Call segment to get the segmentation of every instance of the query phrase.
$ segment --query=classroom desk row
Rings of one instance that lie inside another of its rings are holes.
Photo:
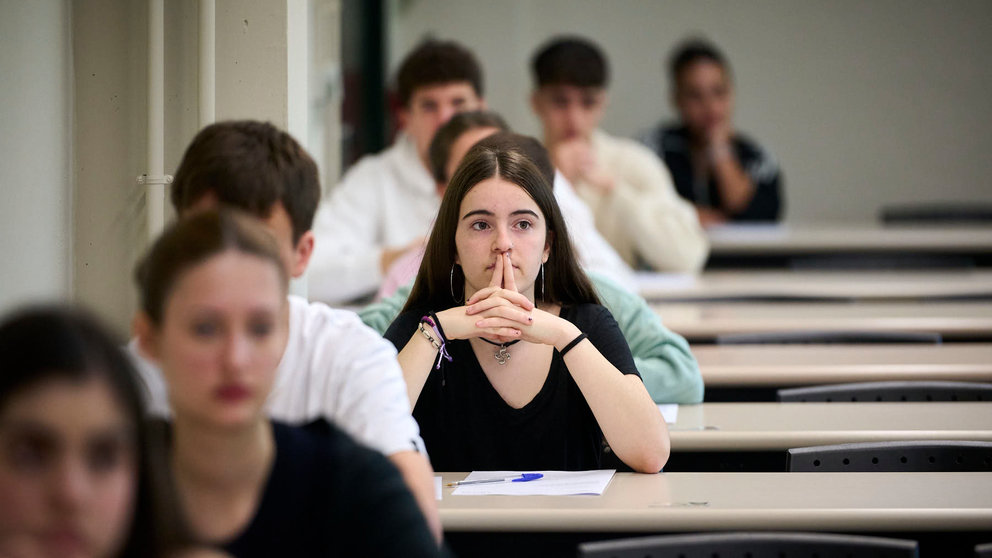
[[[651,475],[618,472],[601,496],[454,496],[450,488],[445,489],[438,508],[447,541],[459,555],[478,557],[574,557],[579,542],[694,531],[806,531],[847,532],[917,540],[922,556],[969,556],[976,544],[992,541],[992,473],[663,473]],[[444,483],[464,479],[466,473],[442,473]]]
[[[656,303],[651,306],[667,327],[685,337],[691,342],[711,342],[721,335],[733,334],[807,331],[830,332],[855,332],[940,333],[945,340],[972,341],[992,340],[992,302],[940,302],[782,303]]]
[[[821,225],[744,225],[734,224],[707,229],[711,253],[707,267],[803,267],[819,259],[813,266],[834,265],[874,268],[884,266],[924,268],[934,266],[989,266],[992,262],[992,226],[936,226],[886,227],[845,224]],[[823,256],[841,258],[833,263]]]
[[[992,343],[951,343],[937,345],[911,344],[811,345],[695,345],[692,350],[697,360],[705,386],[705,401],[776,401],[778,389],[794,387],[863,382],[903,382],[924,381],[992,383]]]
[[[823,223],[802,225],[782,224],[732,224],[706,228],[711,252],[719,255],[818,252],[854,252],[864,250],[899,252],[937,251],[947,253],[992,253],[992,226],[985,225],[953,226],[878,226],[841,223],[829,224]]]
[[[790,271],[742,270],[726,271],[705,271],[699,276],[642,272],[637,274],[638,291],[645,299],[658,302],[782,301],[927,300],[992,299],[992,271],[983,270],[927,271]]]
[[[992,402],[911,403],[708,403],[680,406],[676,423],[669,425],[672,453],[687,451],[781,451],[798,447],[872,441],[957,440],[992,441]]]
[[[451,488],[444,488],[439,507],[445,531],[577,532],[639,531],[652,532],[767,529],[830,531],[939,531],[992,530],[992,473],[663,473],[654,475],[617,473],[602,496],[453,496]],[[443,483],[465,479],[466,473],[442,473]]]

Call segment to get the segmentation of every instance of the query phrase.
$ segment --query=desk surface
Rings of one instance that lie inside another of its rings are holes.
[[[708,403],[680,406],[676,423],[669,425],[672,451],[774,451],[807,446],[873,441],[958,440],[992,441],[992,402],[908,403],[798,403],[753,402],[749,403]]]
[[[693,347],[705,385],[715,387],[765,386],[770,387],[873,381],[908,381],[912,380],[992,382],[992,343],[969,343],[965,344],[919,345],[770,345],[697,346]]]
[[[911,227],[887,227],[844,224],[840,223],[831,225],[823,224],[802,226],[790,225],[727,225],[707,229],[712,255],[729,255],[849,252],[854,251],[896,252],[933,251],[951,253],[992,252],[992,227],[972,226],[952,227],[926,226]]]
[[[807,331],[862,331],[937,332],[948,338],[992,338],[992,302],[926,302],[801,303],[656,303],[651,306],[660,316],[667,327],[691,340],[710,339],[722,334],[743,333]]]
[[[964,297],[979,297],[992,298],[992,272],[973,270],[943,271],[754,271],[707,271],[698,276],[674,274],[638,273],[639,293],[646,299],[659,301],[700,300],[800,298],[879,299],[926,299]]]
[[[743,530],[760,529],[840,531],[973,531],[992,530],[992,473],[667,473],[652,475],[618,473],[602,496],[524,496],[453,496],[451,488],[445,488],[439,506],[445,531],[482,531],[561,532]],[[463,479],[467,473],[443,473],[444,483]]]

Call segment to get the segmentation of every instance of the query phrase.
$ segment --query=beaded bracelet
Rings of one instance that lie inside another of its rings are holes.
[[[423,335],[432,345],[436,350],[440,350],[441,346],[427,330],[424,326],[425,326],[425,322],[420,322],[419,326],[419,330]]]
[[[566,353],[577,345],[583,340],[587,338],[586,333],[581,333],[569,343],[561,350],[559,352],[560,356],[564,357]]]
[[[446,349],[447,340],[439,326],[439,321],[432,317],[433,313],[423,316],[420,322],[419,328],[422,334],[430,340],[432,345],[440,352],[435,369],[440,369],[441,361],[442,358],[452,363],[453,359]],[[429,334],[423,324],[429,325],[437,337],[437,341]]]

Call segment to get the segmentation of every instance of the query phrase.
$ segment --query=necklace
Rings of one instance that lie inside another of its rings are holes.
[[[510,354],[507,350],[508,347],[520,341],[520,338],[506,343],[497,343],[480,337],[481,340],[492,345],[500,347],[494,353],[494,357],[499,365],[505,365],[510,358]]]

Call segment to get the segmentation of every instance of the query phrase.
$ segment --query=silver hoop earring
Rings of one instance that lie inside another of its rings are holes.
[[[458,300],[455,295],[454,286],[454,281],[453,277],[456,264],[453,263],[450,273],[449,278],[449,282],[451,295],[453,300],[456,304],[460,304],[462,301]]]

